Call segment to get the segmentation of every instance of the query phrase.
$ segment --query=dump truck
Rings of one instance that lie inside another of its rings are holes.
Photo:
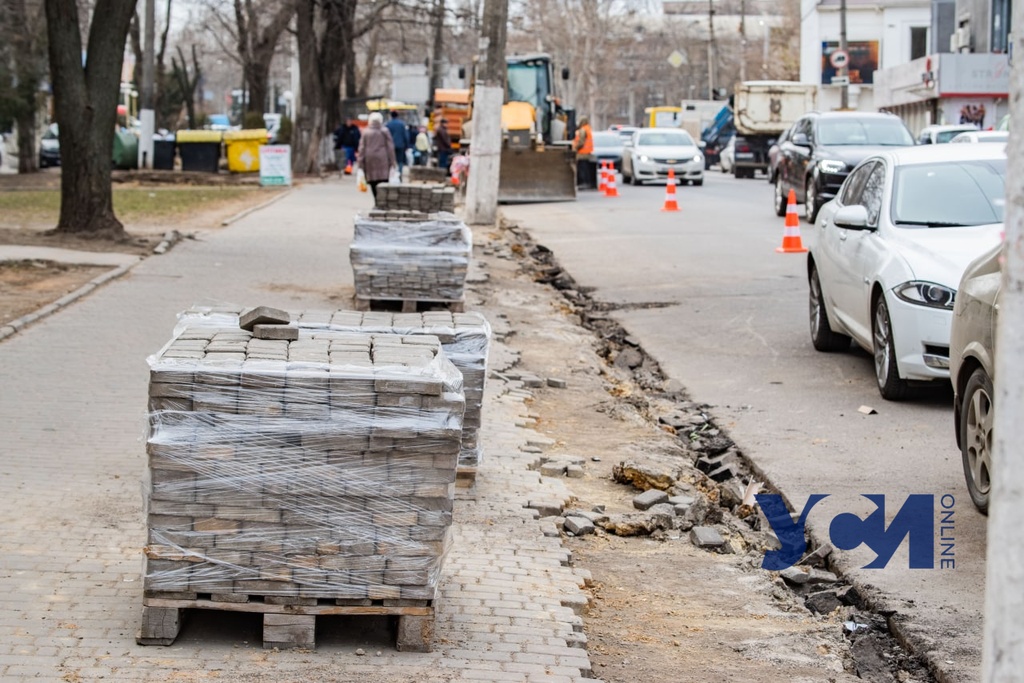
[[[747,81],[736,85],[732,101],[733,124],[735,128],[735,152],[733,173],[736,178],[753,178],[758,170],[767,173],[769,165],[768,152],[779,136],[784,132],[801,116],[816,107],[817,85],[786,81]]]
[[[576,200],[576,156],[572,146],[572,138],[575,133],[575,110],[561,104],[555,93],[555,70],[550,54],[535,54],[506,56],[506,95],[501,116],[503,136],[498,194],[499,203],[522,203]],[[472,128],[471,119],[464,122],[463,143],[468,143]],[[568,69],[562,69],[561,80],[568,80]]]

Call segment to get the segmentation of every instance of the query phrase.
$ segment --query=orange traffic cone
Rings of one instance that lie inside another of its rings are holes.
[[[664,204],[661,210],[667,212],[671,212],[680,211],[676,197],[676,181],[674,171],[675,170],[670,168],[666,188],[666,194]]]
[[[795,192],[792,188],[788,195],[783,242],[781,247],[776,248],[775,252],[782,253],[803,253],[809,251],[802,244],[799,229],[799,217],[797,213],[796,197]]]
[[[601,166],[599,172],[599,185],[598,189],[601,194],[606,194],[607,187],[607,183],[608,161],[602,161]]]
[[[619,197],[617,190],[615,179],[615,173],[614,168],[609,168],[606,173],[606,182],[605,197]]]

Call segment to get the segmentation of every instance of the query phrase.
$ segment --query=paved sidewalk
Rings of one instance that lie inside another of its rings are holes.
[[[133,254],[106,252],[94,252],[38,246],[0,245],[0,261],[43,260],[69,264],[108,266],[114,267],[130,265],[139,261],[140,257]]]
[[[227,302],[268,305],[287,309],[348,308],[352,291],[348,254],[354,212],[369,209],[369,197],[333,180],[301,186],[284,199],[224,229],[181,243],[166,255],[148,259],[76,303],[0,342],[0,533],[0,680],[103,681],[389,681],[579,681],[590,673],[579,611],[587,602],[581,586],[586,574],[569,566],[569,554],[524,505],[531,500],[565,500],[569,495],[563,484],[529,469],[536,457],[519,449],[537,434],[514,425],[526,396],[519,383],[489,379],[484,416],[484,458],[475,488],[457,493],[453,547],[443,574],[434,653],[397,653],[379,618],[324,619],[318,627],[316,652],[262,650],[258,615],[193,612],[174,646],[141,648],[134,640],[142,612],[141,573],[145,538],[141,481],[145,472],[144,438],[148,372],[145,358],[168,340],[178,312],[196,304]],[[498,341],[491,358],[507,363],[511,352]],[[471,294],[469,308],[494,313]]]

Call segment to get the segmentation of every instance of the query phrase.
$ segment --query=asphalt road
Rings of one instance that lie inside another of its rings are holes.
[[[502,207],[505,215],[528,228],[537,241],[552,249],[563,266],[600,301],[619,305],[614,315],[660,364],[668,376],[682,381],[695,400],[712,404],[714,415],[743,451],[799,509],[811,494],[830,494],[808,516],[808,526],[827,539],[830,522],[837,513],[852,512],[865,519],[876,507],[860,494],[884,494],[887,520],[892,520],[910,493],[934,495],[935,569],[908,569],[907,540],[883,569],[861,569],[877,556],[865,544],[840,556],[858,584],[876,588],[883,609],[895,611],[900,630],[936,669],[941,680],[970,681],[980,680],[986,519],[975,511],[967,494],[952,425],[951,391],[942,387],[931,396],[904,403],[885,402],[877,392],[871,356],[859,349],[833,355],[815,352],[809,338],[805,255],[774,253],[782,240],[783,222],[771,209],[772,189],[763,179],[738,180],[714,170],[707,173],[704,187],[678,187],[679,213],[662,212],[665,186],[619,187],[620,198],[606,198],[589,191],[574,203]],[[940,569],[939,513],[946,495],[954,497],[952,533],[955,568]],[[800,228],[805,245],[814,240],[813,227],[803,220]],[[860,406],[874,407],[876,414],[858,413]]]

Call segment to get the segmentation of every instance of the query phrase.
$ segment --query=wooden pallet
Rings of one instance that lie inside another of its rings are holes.
[[[387,310],[399,310],[404,313],[409,313],[432,310],[447,310],[454,313],[463,313],[465,308],[465,300],[424,300],[389,298],[366,298],[355,296],[354,301],[354,307],[356,311]]]
[[[315,628],[317,616],[351,615],[398,616],[398,626],[396,646],[399,651],[428,652],[432,650],[435,615],[433,600],[341,600],[309,598],[281,598],[235,594],[181,594],[188,597],[144,597],[142,625],[135,641],[140,645],[171,645],[179,634],[186,609],[195,609],[258,613],[263,615],[263,649],[315,648]]]
[[[456,487],[461,488],[469,488],[474,485],[477,473],[477,467],[460,466],[456,469]]]

